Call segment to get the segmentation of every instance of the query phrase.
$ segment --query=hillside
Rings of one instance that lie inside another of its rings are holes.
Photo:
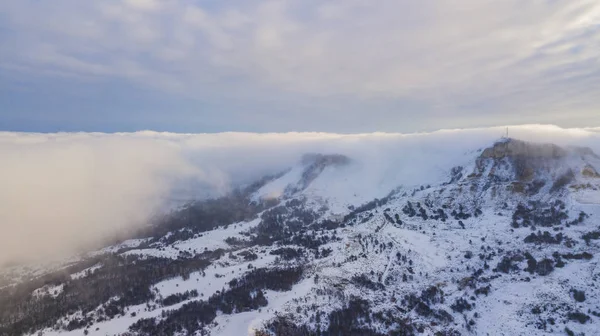
[[[597,286],[600,230],[600,157],[590,148],[502,139],[496,142],[444,148],[416,146],[385,154],[400,158],[388,165],[336,153],[309,153],[298,159],[298,164],[278,174],[270,175],[222,197],[194,202],[172,211],[126,241],[49,269],[14,267],[4,271],[0,281],[0,335],[255,335],[547,335],[595,335],[600,327],[600,290]]]

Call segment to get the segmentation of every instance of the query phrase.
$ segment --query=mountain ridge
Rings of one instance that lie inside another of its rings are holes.
[[[105,334],[166,335],[189,333],[219,335],[469,335],[492,331],[496,334],[564,334],[566,329],[587,334],[597,329],[600,292],[592,283],[600,276],[595,267],[598,248],[599,182],[593,173],[600,166],[597,157],[588,151],[505,139],[479,151],[454,158],[426,161],[420,167],[419,179],[410,165],[397,167],[397,177],[384,168],[382,182],[365,174],[371,166],[344,156],[316,154],[284,173],[224,199],[209,201],[178,210],[168,222],[170,230],[108,248],[53,278],[16,285],[8,290],[0,288],[0,309],[9,307],[6,299],[16,299],[24,307],[38,307],[55,312],[56,319],[42,321],[7,311],[0,315],[0,331],[50,335]],[[90,297],[99,304],[82,308],[67,297]],[[107,277],[124,289],[117,294],[104,284]],[[86,282],[100,289],[87,296]],[[439,173],[437,162],[453,162]],[[70,303],[72,308],[61,309],[59,305]]]

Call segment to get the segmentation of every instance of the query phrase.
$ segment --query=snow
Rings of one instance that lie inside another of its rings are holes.
[[[188,290],[196,289],[200,295],[207,298],[224,288],[228,288],[228,284],[231,280],[240,276],[247,272],[251,263],[254,268],[264,267],[272,264],[276,257],[271,255],[265,255],[262,259],[258,259],[250,262],[233,263],[232,265],[223,266],[218,263],[210,266],[204,272],[204,277],[201,272],[195,272],[191,274],[189,279],[184,281],[182,277],[178,277],[160,282],[153,286],[164,297],[177,293],[182,293]],[[228,258],[226,255],[222,258]]]
[[[550,303],[565,307],[573,304],[574,300],[570,297],[569,292],[572,288],[585,289],[588,300],[597,300],[599,292],[597,288],[587,281],[589,274],[597,265],[593,264],[588,266],[581,262],[568,263],[563,269],[557,269],[546,277],[534,276],[530,282],[514,282],[504,278],[488,297],[483,297],[478,303],[479,310],[484,312],[481,318],[477,320],[479,330],[494,330],[496,335],[513,335],[521,333],[526,324],[534,322],[529,313],[534,306]],[[597,334],[597,326],[594,322],[583,325],[576,323],[569,323],[568,327],[577,334],[583,332],[587,335]],[[558,321],[552,331],[537,330],[533,328],[528,328],[528,334],[535,335],[546,335],[550,334],[565,335],[562,321]],[[585,304],[578,304],[582,311],[586,313]]]
[[[376,153],[364,153],[346,166],[329,166],[304,190],[293,196],[308,199],[307,205],[315,209],[325,203],[329,208],[329,215],[342,216],[349,213],[349,206],[357,206],[388,195],[392,190],[399,190],[388,203],[371,211],[374,217],[363,223],[358,222],[336,232],[341,241],[329,243],[319,248],[331,248],[333,252],[327,257],[309,261],[302,281],[287,292],[266,291],[268,306],[256,311],[217,316],[210,335],[229,336],[250,335],[278,312],[294,312],[297,307],[316,309],[326,312],[342,307],[344,300],[355,294],[374,302],[377,309],[394,308],[390,301],[391,292],[400,297],[416,293],[433,284],[445,290],[448,305],[438,307],[448,310],[455,318],[455,325],[460,328],[466,320],[476,319],[475,334],[505,335],[528,334],[563,334],[565,325],[577,333],[596,334],[598,320],[582,325],[560,321],[549,330],[539,330],[533,324],[538,319],[531,314],[532,305],[548,303],[585,309],[600,306],[600,293],[593,283],[599,275],[596,261],[569,261],[565,266],[544,277],[521,272],[517,275],[488,271],[487,275],[500,274],[492,283],[491,294],[477,296],[475,311],[460,313],[450,311],[447,306],[456,299],[472,295],[473,290],[460,288],[459,283],[473,274],[485,262],[477,254],[490,255],[489,266],[493,268],[506,251],[528,251],[538,260],[548,257],[564,246],[525,246],[523,239],[532,232],[528,228],[512,229],[510,225],[513,205],[537,199],[548,200],[557,196],[548,194],[551,183],[547,184],[539,195],[531,196],[511,193],[501,184],[497,191],[484,188],[485,180],[465,177],[475,169],[475,160],[479,154],[474,142],[455,149],[451,145],[413,142],[409,139],[405,145],[385,146]],[[268,253],[275,247],[251,247],[232,252],[251,251],[259,255],[259,259],[249,262],[226,254],[203,271],[191,273],[187,280],[177,277],[156,283],[152,288],[163,297],[196,289],[201,295],[197,300],[205,299],[227,287],[230,281],[248,272],[250,263],[257,268],[275,266],[276,257]],[[236,223],[207,232],[198,237],[164,246],[130,250],[123,254],[177,258],[181,251],[200,251],[233,248],[223,241],[229,237],[241,238],[243,232],[260,224],[260,218],[250,222]],[[447,203],[460,204],[469,207],[481,206],[482,215],[463,220],[464,228],[452,217],[445,223],[406,216],[401,210],[408,200],[424,204],[429,199],[436,209]],[[578,238],[596,226],[600,212],[600,192],[591,188],[571,189],[565,199],[570,215],[575,216],[583,210],[594,218],[583,225],[573,225],[561,231],[566,237]],[[174,306],[146,311],[145,305],[130,307],[128,314],[136,311],[137,317],[126,316],[95,324],[89,335],[106,335],[125,331],[130,324],[141,317],[157,317],[165,309],[175,309],[186,302]],[[297,185],[303,174],[304,166],[298,165],[279,178],[266,184],[253,195],[253,200],[280,197],[287,186]],[[589,159],[571,155],[543,176],[550,182],[567,168],[575,170],[575,184],[598,183],[579,174]],[[369,279],[386,285],[386,291],[369,291],[352,284],[354,275],[366,275]],[[568,294],[572,287],[586,288],[587,303],[574,303]],[[457,184],[447,185],[450,168],[464,166],[464,176]],[[389,214],[398,215],[403,224],[389,223],[383,215],[383,208],[389,208]],[[581,242],[569,251],[599,250],[595,241],[589,248]],[[431,321],[412,313],[409,317],[428,325]],[[325,289],[333,293],[332,298],[317,294],[317,289]],[[433,335],[437,329],[428,326],[423,335]],[[483,170],[482,176],[488,176],[493,165],[489,164]],[[132,241],[122,246],[137,247],[143,241]],[[49,333],[45,335],[76,335],[76,332]],[[507,177],[510,171],[500,171],[501,177]],[[297,316],[300,322],[309,323],[303,316]],[[72,275],[75,279],[83,275],[83,271]],[[397,255],[404,256],[408,261],[399,261]],[[510,204],[510,211],[503,208],[505,202]],[[471,252],[473,256],[466,259],[465,252]],[[394,157],[389,160],[383,159],[387,154]],[[319,284],[315,283],[315,275],[319,275]],[[105,251],[119,250],[115,246]],[[476,310],[481,317],[473,317]]]
[[[268,306],[264,307],[259,311],[245,312],[233,315],[221,315],[217,317],[216,322],[218,327],[212,330],[212,336],[244,336],[242,335],[254,336],[254,332],[260,329],[264,322],[275,316],[275,312],[280,311],[295,298],[302,297],[308,294],[314,286],[314,280],[309,278],[302,281],[294,286],[290,291],[284,292],[273,291],[269,290],[265,291],[265,296],[269,302]]]
[[[581,190],[574,193],[574,200],[581,204],[587,204],[600,205],[600,192],[597,191],[599,190]]]
[[[137,247],[143,243],[148,241],[150,239],[130,239],[116,245],[110,246],[90,254],[91,256],[95,255],[109,253],[115,253],[122,249],[130,248],[134,248]]]
[[[325,199],[332,214],[342,214],[348,212],[348,206],[358,206],[368,202],[376,198],[381,198],[386,196],[394,186],[389,184],[385,184],[380,181],[372,181],[373,183],[364,180],[369,178],[356,163],[349,166],[337,167],[327,167],[313,182],[303,193],[309,199]],[[355,183],[360,175],[361,183]]]
[[[297,165],[282,176],[260,188],[252,197],[253,201],[258,201],[261,199],[274,199],[282,196],[287,186],[291,185],[295,185],[301,178],[305,167],[301,165]]]
[[[64,288],[64,284],[54,286],[48,285],[37,289],[32,292],[32,296],[39,297],[48,295],[54,298],[58,296],[63,292]]]
[[[410,230],[397,228],[388,224],[384,229],[384,233],[387,233],[392,240],[398,245],[395,246],[402,246],[404,250],[410,250],[416,252],[424,261],[426,265],[430,265],[432,269],[446,266],[447,260],[444,256],[442,251],[439,251],[437,247],[432,243],[432,239],[427,235]]]
[[[102,265],[100,264],[98,264],[79,272],[71,274],[71,279],[76,280],[74,279],[79,279],[86,276],[89,273],[87,272],[92,273],[96,270],[102,267]]]
[[[422,143],[414,139],[393,143],[382,143],[380,147],[371,148],[360,152],[358,147],[352,150],[341,151],[352,159],[349,164],[336,166],[327,166],[319,175],[301,194],[312,200],[322,200],[329,208],[331,214],[342,214],[348,212],[348,206],[358,206],[377,198],[382,198],[386,196],[393,190],[401,186],[408,190],[427,184],[437,184],[447,181],[449,177],[449,171],[456,166],[463,166],[469,164],[477,153],[475,144],[468,144],[464,147],[455,147],[431,143],[427,141]],[[265,185],[252,196],[254,200],[277,197],[282,195],[287,186],[297,186],[306,167],[301,164],[297,164],[289,171],[279,178]]]
[[[124,252],[123,255],[135,255],[157,257],[169,258],[176,259],[182,251],[187,251],[200,253],[206,250],[214,250],[220,248],[226,249],[230,246],[224,240],[229,237],[238,236],[241,232],[246,231],[260,223],[259,218],[249,222],[242,222],[231,224],[226,227],[220,227],[214,230],[203,233],[198,237],[183,241],[179,241],[167,246],[162,246],[160,248],[135,249]]]
[[[163,310],[175,309],[190,301],[184,301],[184,302],[171,306],[148,311],[145,304],[128,307],[127,316],[119,316],[107,321],[97,322],[91,328],[87,329],[89,336],[97,336],[118,335],[128,330],[129,326],[136,322],[138,319],[147,318],[160,317]],[[57,331],[50,329],[45,329],[43,332],[43,336],[80,336],[84,334],[81,329],[69,331],[61,330]],[[131,316],[132,312],[136,314],[136,317]],[[34,333],[30,336],[39,335]],[[66,319],[68,322],[69,318]]]

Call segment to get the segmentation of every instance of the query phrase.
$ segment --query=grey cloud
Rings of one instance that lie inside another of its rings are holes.
[[[347,107],[344,97],[348,95],[369,105],[371,101],[413,101],[425,106],[424,111],[390,110],[387,116],[396,120],[419,113],[444,118],[455,116],[459,124],[466,126],[469,120],[488,117],[487,124],[502,120],[502,114],[511,122],[523,115],[533,121],[552,122],[565,113],[576,113],[588,119],[598,108],[597,93],[600,86],[600,4],[594,0],[562,1],[493,1],[466,0],[458,2],[438,1],[330,1],[326,2],[289,0],[241,1],[209,5],[198,2],[141,0],[90,2],[59,0],[52,3],[28,0],[7,0],[0,4],[5,28],[13,33],[5,36],[11,47],[0,50],[0,67],[15,69],[28,69],[28,73],[63,73],[103,80],[120,78],[145,87],[205,99],[236,99],[251,104],[282,95],[289,96],[288,106],[296,100],[320,100],[316,108],[330,104]],[[300,113],[291,107],[289,114],[296,118]],[[363,119],[369,115],[367,111],[361,111]]]

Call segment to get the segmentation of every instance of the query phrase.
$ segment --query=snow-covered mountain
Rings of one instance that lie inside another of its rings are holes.
[[[15,267],[4,272],[0,288],[0,334],[13,335],[326,335],[561,335],[598,334],[600,329],[600,271],[597,267],[600,232],[600,157],[589,148],[527,142],[505,138],[493,143],[462,146],[418,147],[388,153],[403,159],[376,162],[335,153],[308,153],[287,171],[264,178],[222,198],[199,201],[172,212],[132,238],[45,272]]]

